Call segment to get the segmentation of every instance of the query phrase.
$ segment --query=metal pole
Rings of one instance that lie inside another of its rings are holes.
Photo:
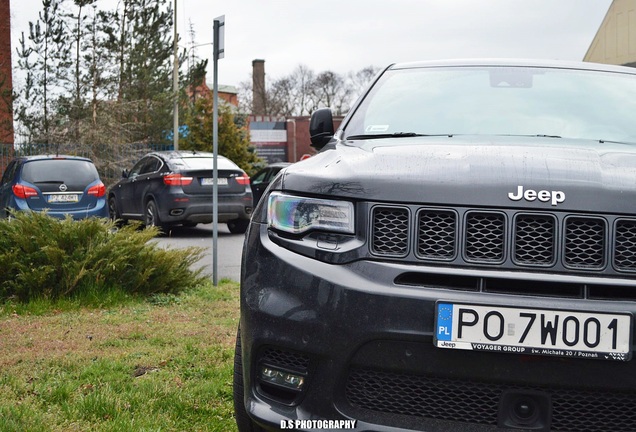
[[[177,17],[177,0],[174,0],[174,45],[173,49],[174,53],[173,80],[174,103],[173,108],[173,144],[175,152],[179,150],[179,108],[178,103],[179,81],[179,70],[178,47]]]
[[[214,19],[213,28],[214,35],[213,42],[214,46],[213,63],[213,285],[218,286],[218,274],[217,270],[218,264],[217,249],[218,237],[218,167],[217,163],[218,145],[218,48],[219,42],[219,21]]]
[[[291,122],[293,125],[293,134],[294,132],[293,141],[293,158],[291,162],[297,162],[297,134],[297,128],[295,119],[287,119],[287,122]]]

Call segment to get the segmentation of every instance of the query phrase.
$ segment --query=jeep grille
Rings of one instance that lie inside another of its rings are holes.
[[[409,217],[408,210],[403,208],[377,208],[374,214],[373,239],[373,252],[379,255],[390,256],[405,256],[408,249],[408,231]]]
[[[373,255],[417,261],[440,261],[456,265],[500,266],[524,268],[550,268],[554,271],[566,272],[580,272],[622,273],[636,271],[636,220],[614,216],[581,215],[503,210],[482,210],[465,208],[445,209],[409,206],[378,206],[372,206],[370,250]]]
[[[456,214],[451,211],[443,211],[428,209],[422,209],[418,215],[418,242],[417,253],[419,257],[434,259],[450,259],[454,257],[456,252],[456,246],[455,248],[457,234],[456,221]]]

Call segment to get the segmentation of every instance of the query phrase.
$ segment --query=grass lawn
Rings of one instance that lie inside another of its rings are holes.
[[[91,309],[79,307],[68,301],[53,305],[34,302],[26,306],[11,304],[0,305],[0,431],[236,431],[232,403],[232,375],[234,342],[238,321],[239,284],[223,280],[217,288],[209,284],[179,295],[159,295],[143,300],[128,298],[118,305]]]

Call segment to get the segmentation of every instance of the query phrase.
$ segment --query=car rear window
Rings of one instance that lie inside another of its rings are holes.
[[[186,170],[213,170],[213,157],[183,157],[178,159],[173,159],[169,162],[173,169]],[[239,170],[238,166],[226,158],[220,157],[217,160],[217,165],[219,170]]]
[[[23,168],[21,176],[23,180],[31,183],[60,182],[70,184],[88,184],[99,178],[99,176],[94,164],[88,161],[67,159],[45,159],[26,162]]]

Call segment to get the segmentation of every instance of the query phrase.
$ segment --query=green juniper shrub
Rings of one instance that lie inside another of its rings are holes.
[[[203,248],[164,249],[151,240],[159,233],[155,228],[139,230],[139,224],[130,224],[117,229],[113,222],[95,218],[74,221],[69,217],[63,220],[52,218],[45,213],[29,212],[15,212],[10,219],[0,219],[0,302],[10,299],[25,301],[41,298],[51,300],[81,296],[87,293],[120,290],[132,294],[177,293],[202,283],[201,270],[192,270],[190,266],[203,256]]]

